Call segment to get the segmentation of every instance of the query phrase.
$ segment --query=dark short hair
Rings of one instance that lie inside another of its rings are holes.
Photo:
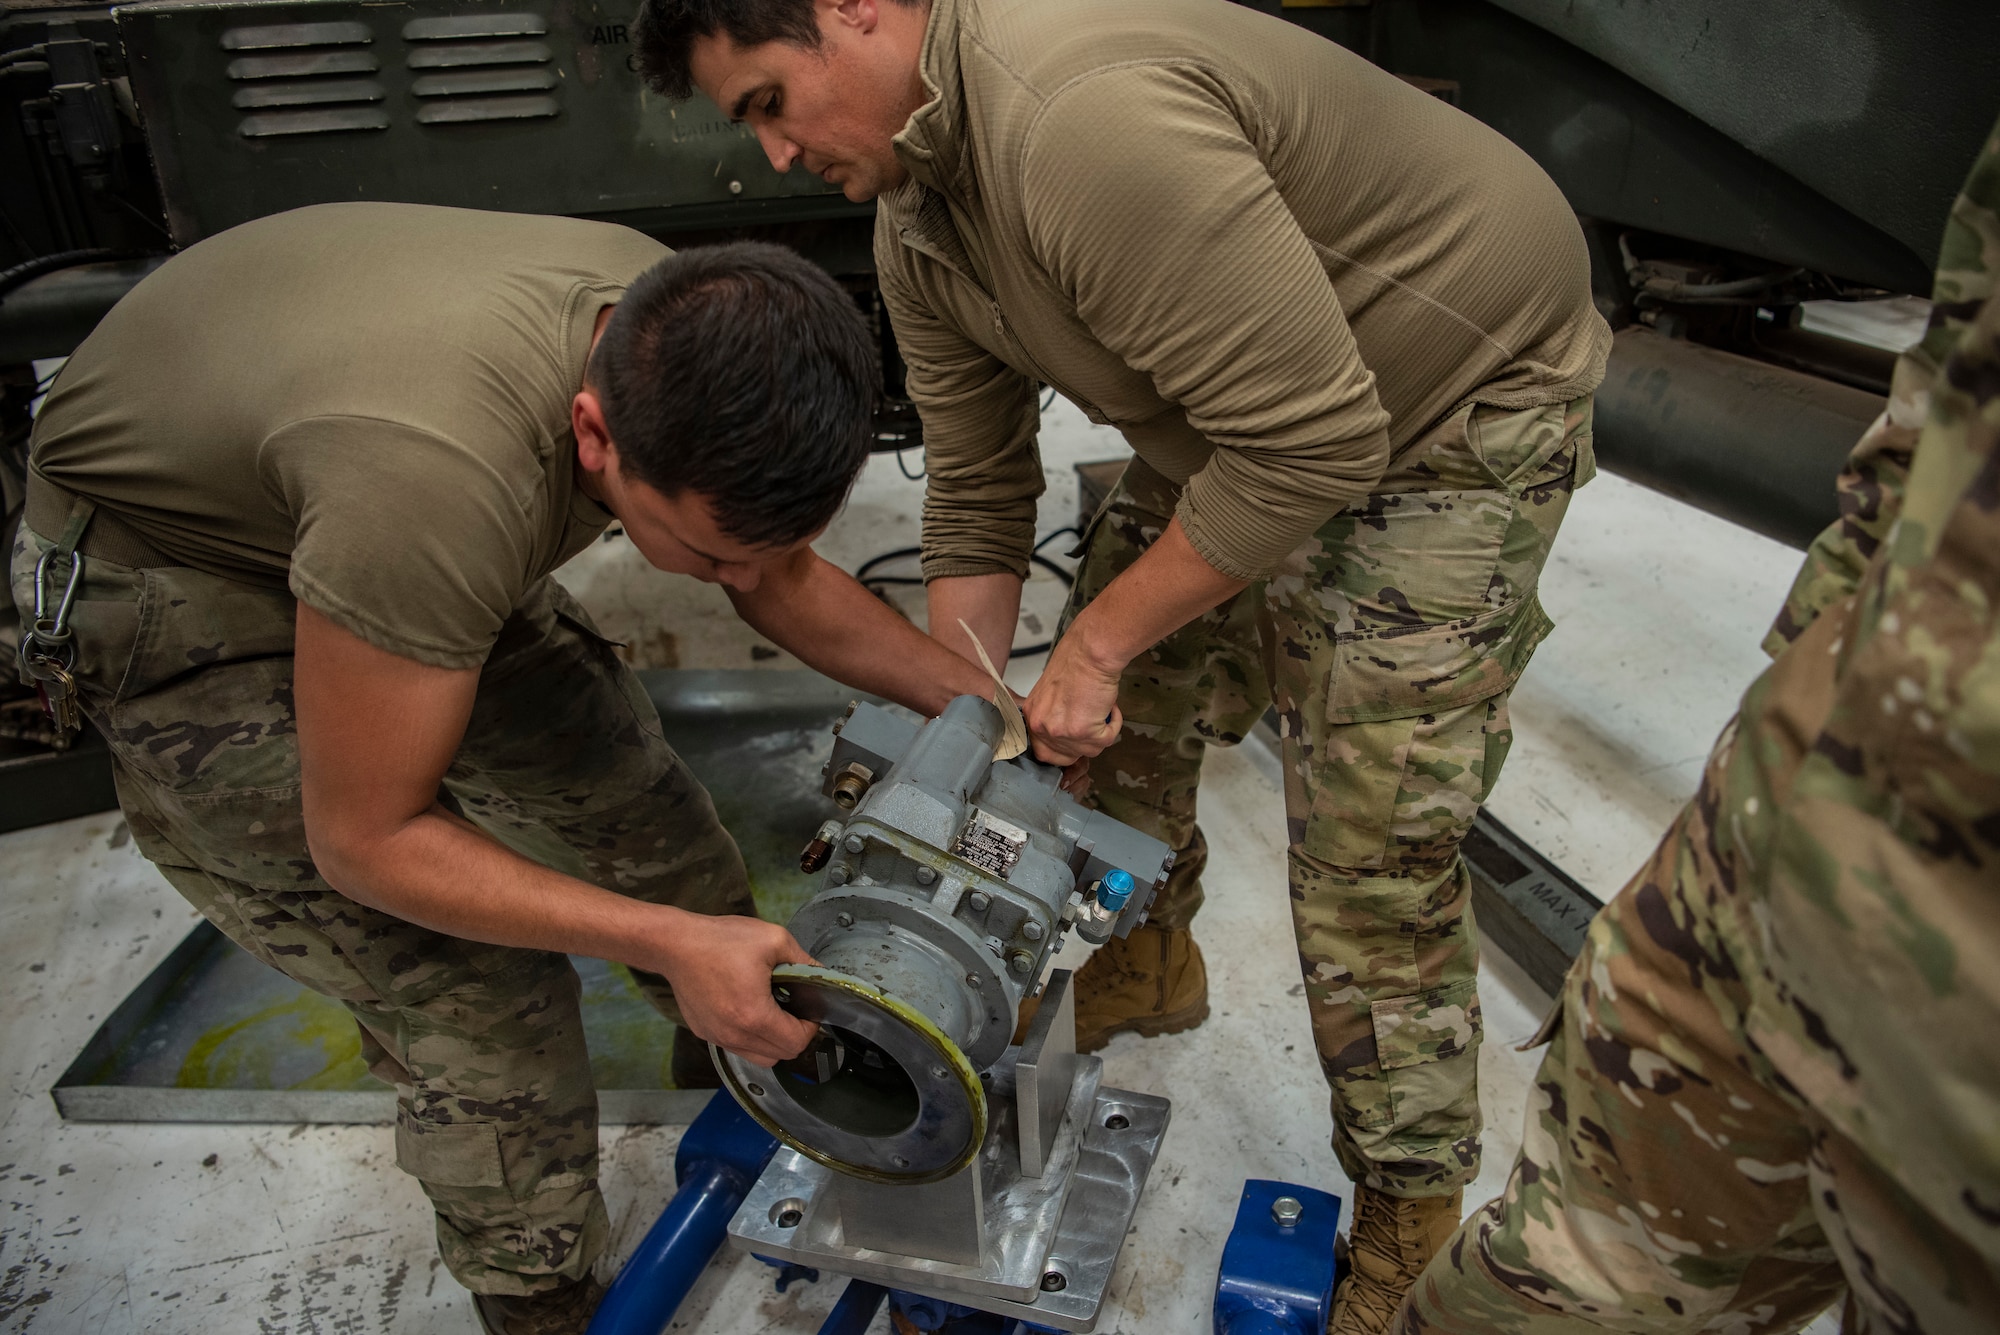
[[[695,42],[722,32],[738,47],[747,48],[781,40],[807,50],[819,50],[822,41],[813,0],[644,0],[634,26],[633,41],[639,72],[651,90],[681,100],[692,95],[691,54]],[[911,8],[924,0],[894,0]]]
[[[624,472],[669,496],[692,490],[708,501],[722,530],[739,541],[756,546],[787,546],[820,531],[836,514],[869,453],[880,383],[873,340],[857,304],[827,273],[794,251],[765,242],[741,242],[679,251],[646,270],[621,298],[591,358],[589,376]]]

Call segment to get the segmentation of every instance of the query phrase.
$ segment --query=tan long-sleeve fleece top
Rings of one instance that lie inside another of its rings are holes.
[[[1118,426],[1144,462],[1184,488],[1177,515],[1194,547],[1221,572],[1258,579],[1342,507],[1371,492],[1393,452],[1464,401],[1525,408],[1579,397],[1600,381],[1611,337],[1591,303],[1584,239],[1560,192],[1530,158],[1489,127],[1298,27],[1223,0],[932,0],[920,69],[931,97],[894,141],[912,179],[880,200],[875,244],[881,283],[925,429],[929,478],[922,534],[926,577],[1026,571],[1042,474],[1036,449],[1035,380],[1054,386],[1095,420]]]

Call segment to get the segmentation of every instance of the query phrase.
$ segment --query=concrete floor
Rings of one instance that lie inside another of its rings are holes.
[[[395,1167],[388,1127],[64,1124],[46,1092],[108,1010],[184,935],[194,915],[138,856],[114,813],[0,837],[0,1070],[0,1330],[60,1333],[259,1331],[259,1335],[457,1335],[475,1330],[469,1299],[437,1265],[424,1197]],[[1798,561],[1795,553],[1608,475],[1579,495],[1544,583],[1544,600],[1559,623],[1515,697],[1516,749],[1493,805],[1496,813],[1602,897],[1616,892],[1694,786],[1708,743],[1764,660],[1756,647]],[[1266,1175],[1346,1192],[1327,1143],[1326,1094],[1313,1062],[1297,978],[1270,962],[1290,955],[1274,757],[1253,743],[1213,756],[1203,797],[1214,867],[1199,932],[1211,965],[1214,1018],[1186,1036],[1114,1042],[1105,1054],[1108,1082],[1173,1098],[1175,1117],[1098,1329],[1123,1335],[1204,1332],[1215,1267],[1244,1177]],[[645,569],[621,539],[582,555],[564,576],[643,665],[785,667],[789,662],[735,621],[717,591]],[[1486,1168],[1467,1204],[1485,1199],[1503,1180],[1520,1135],[1524,1091],[1538,1054],[1515,1052],[1548,1003],[1508,960],[1489,950],[1481,979],[1488,1029],[1481,1067],[1488,1126]],[[672,1329],[732,1333],[813,1331],[839,1293],[833,1277],[777,1295],[765,1266],[727,1253],[711,1269]],[[617,1231],[606,1273],[636,1241],[670,1193],[674,1128],[606,1128],[602,1176]],[[850,569],[881,550],[915,544],[920,486],[878,458],[821,550]],[[1123,455],[1120,440],[1059,404],[1046,415],[1044,533],[1071,521],[1074,461]],[[1044,639],[1061,601],[1061,586],[1046,577],[1030,588],[1022,634]],[[1040,664],[1017,659],[1009,676],[1025,686]]]

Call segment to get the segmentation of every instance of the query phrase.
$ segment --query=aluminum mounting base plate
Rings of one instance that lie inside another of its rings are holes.
[[[1065,1122],[1055,1138],[1043,1178],[1021,1177],[1014,1118],[997,1116],[974,1168],[981,1173],[984,1243],[978,1263],[960,1264],[851,1245],[843,1237],[840,1174],[781,1146],[728,1227],[731,1244],[759,1256],[787,1260],[1067,1331],[1093,1330],[1118,1258],[1171,1115],[1168,1099],[1098,1085],[1101,1064],[1094,1058],[1082,1058]],[[1008,1108],[1012,1072],[1007,1062],[995,1068],[994,1107]],[[936,1188],[874,1188],[873,1192],[937,1192]],[[921,1208],[909,1211],[913,1231],[920,1225]]]

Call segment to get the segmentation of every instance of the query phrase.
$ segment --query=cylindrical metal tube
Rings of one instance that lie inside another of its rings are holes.
[[[1828,380],[1631,326],[1616,335],[1606,377],[1596,393],[1595,449],[1603,467],[1797,548],[1804,548],[1839,512],[1835,482],[1854,443],[1886,406],[1884,398]]]

